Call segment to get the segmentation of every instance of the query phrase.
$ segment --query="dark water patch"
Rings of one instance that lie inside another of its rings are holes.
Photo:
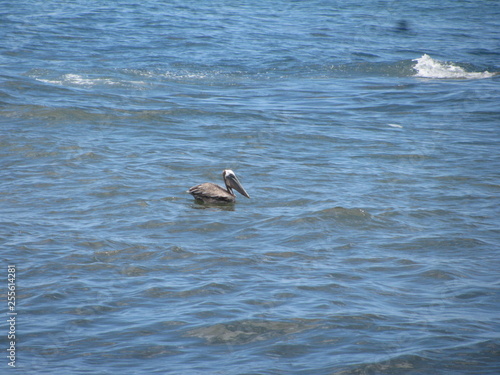
[[[334,207],[301,215],[300,217],[290,221],[290,224],[297,228],[303,228],[311,231],[320,230],[327,231],[330,226],[360,227],[368,224],[373,217],[363,209],[355,208]]]
[[[134,346],[115,350],[107,352],[103,357],[110,359],[118,359],[129,358],[132,360],[136,359],[139,360],[145,360],[158,357],[162,358],[170,356],[177,355],[181,354],[183,351],[178,348],[174,346],[168,345],[159,345],[143,344],[139,344]],[[145,335],[140,332],[136,332],[136,335],[143,336]]]
[[[86,240],[75,244],[78,246],[95,250],[99,250],[106,247],[110,247],[112,245],[106,240]]]
[[[464,374],[475,374],[479,372],[493,373],[497,367],[497,363],[493,356],[498,353],[498,345],[493,342],[487,341],[474,344],[469,346],[452,348],[445,350],[448,355],[445,360],[439,359],[438,351],[426,351],[420,354],[405,354],[397,355],[390,359],[379,362],[352,366],[348,369],[340,373],[344,374],[361,374],[382,372],[385,373],[424,373],[447,374],[451,371],[457,371]]]
[[[433,251],[440,252],[457,251],[461,252],[470,249],[485,249],[488,245],[484,242],[478,239],[472,238],[459,238],[451,236],[453,238],[428,237],[420,238],[418,237],[414,238],[407,242],[398,244],[398,243],[389,244],[389,248],[393,248],[399,250],[404,250],[409,251],[413,250],[419,252],[429,252]]]
[[[141,266],[134,266],[130,265],[124,267],[120,269],[120,274],[127,277],[140,277],[149,274],[151,271],[151,269],[147,267]]]
[[[490,297],[494,297],[497,293],[494,289],[490,288],[481,288],[481,289],[473,287],[465,287],[464,290],[461,290],[459,295],[458,293],[454,298],[462,300],[477,300],[478,302],[482,301],[486,301]]]
[[[182,259],[184,259],[198,256],[198,253],[191,251],[188,250],[178,246],[172,246],[169,251],[164,251],[166,252],[162,253],[161,257],[159,258],[160,262],[164,262],[168,263],[169,260]]]
[[[201,338],[211,345],[229,344],[234,345],[242,345],[257,341],[270,340],[275,339],[279,337],[297,333],[308,329],[312,329],[315,325],[314,321],[301,320],[286,322],[258,320],[243,320],[200,328],[195,329],[188,332],[189,336]]]
[[[332,293],[335,289],[345,288],[345,287],[339,284],[335,283],[328,283],[330,284],[320,285],[301,285],[297,286],[297,289],[306,291],[317,292],[325,291],[329,293]]]
[[[296,358],[304,355],[309,353],[310,349],[306,346],[302,344],[277,344],[271,346],[266,352],[266,354],[274,358]]]
[[[447,272],[443,270],[436,269],[434,270],[429,270],[425,271],[419,275],[420,277],[438,280],[446,281],[453,280],[457,278],[457,275],[454,274],[450,272]]]

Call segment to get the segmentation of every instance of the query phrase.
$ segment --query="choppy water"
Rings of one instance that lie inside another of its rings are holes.
[[[16,367],[24,374],[497,374],[500,370],[499,228],[500,151],[500,3],[489,1],[404,1],[218,2],[149,0],[142,2],[54,1],[20,1],[2,4],[0,39],[0,242],[2,250],[2,295],[7,295],[7,265],[15,264],[17,272]],[[252,198],[239,197],[234,207],[199,206],[185,190],[205,181],[220,183],[224,168],[233,168]],[[0,341],[4,354],[9,344],[5,317]],[[7,357],[0,366],[9,370]]]

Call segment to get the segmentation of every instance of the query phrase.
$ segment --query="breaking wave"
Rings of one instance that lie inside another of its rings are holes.
[[[482,72],[467,72],[464,68],[453,63],[444,62],[433,59],[429,55],[425,54],[422,57],[415,59],[416,63],[413,69],[417,72],[415,76],[427,78],[450,79],[479,79],[492,77],[497,74],[486,71]]]

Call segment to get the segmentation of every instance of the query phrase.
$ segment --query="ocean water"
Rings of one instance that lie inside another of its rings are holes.
[[[0,183],[1,313],[0,336],[2,373],[41,374],[496,374],[500,373],[500,5],[497,1],[232,1],[42,1],[3,2],[0,14]],[[233,206],[209,206],[196,204],[186,189],[202,182],[222,183],[221,171],[232,168],[252,198],[238,197]],[[15,267],[15,306],[8,298]]]

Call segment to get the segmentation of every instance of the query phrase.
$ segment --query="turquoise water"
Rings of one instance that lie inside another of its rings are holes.
[[[20,1],[2,6],[0,38],[0,239],[3,280],[0,293],[7,296],[8,265],[16,266],[16,370],[23,374],[496,374],[500,371],[499,262],[500,124],[500,4],[489,1],[408,1],[206,2],[117,1],[111,4],[94,1],[53,2]],[[197,205],[185,190],[204,181],[222,184],[221,171],[233,169],[252,199],[238,195],[234,207]],[[1,346],[8,350],[8,304],[4,297]],[[6,356],[0,368],[11,370]]]

